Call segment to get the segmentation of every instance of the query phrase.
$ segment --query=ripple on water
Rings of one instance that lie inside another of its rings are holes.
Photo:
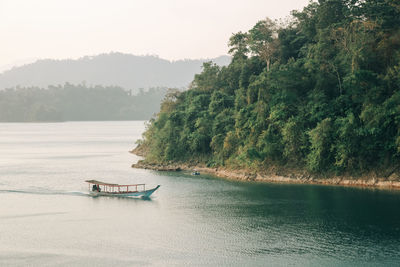
[[[400,192],[322,186],[288,185],[234,182],[202,175],[196,177],[183,173],[163,173],[129,168],[131,164],[139,158],[128,153],[144,130],[143,122],[74,122],[61,124],[0,124],[0,150],[8,156],[0,158],[0,233],[0,265],[41,265],[88,266],[134,265],[257,266],[374,266],[379,265],[400,266],[400,212]],[[150,201],[110,198],[90,198],[87,192],[87,186],[83,181],[89,178],[102,179],[119,183],[146,183],[150,185],[163,185]]]

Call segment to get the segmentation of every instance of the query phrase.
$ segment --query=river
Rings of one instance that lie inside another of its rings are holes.
[[[145,129],[144,121],[119,122],[12,123],[0,123],[0,266],[174,266],[355,266],[400,265],[400,191],[328,186],[267,184],[231,181],[203,175],[193,176],[187,173],[165,173],[136,169],[129,167],[140,158],[129,153]],[[118,183],[145,183],[150,187],[160,184],[160,189],[148,200],[126,198],[90,197],[85,179],[95,179]]]

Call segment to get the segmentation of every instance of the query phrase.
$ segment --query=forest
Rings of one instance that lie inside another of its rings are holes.
[[[148,120],[159,111],[159,104],[167,92],[167,88],[150,88],[148,91],[140,90],[138,94],[133,95],[131,92],[115,86],[93,86],[89,87],[83,84],[75,85],[66,82],[63,86],[49,86],[48,88],[28,87],[0,90],[0,122],[38,122],[75,121],[120,120]]]
[[[220,67],[211,62],[204,63],[202,73],[195,76],[189,90],[182,92],[170,91],[162,102],[160,112],[150,121],[139,145],[147,149],[146,161],[163,163],[198,161],[210,167],[222,167],[235,169],[260,170],[278,166],[282,168],[295,168],[321,174],[346,174],[357,175],[374,172],[387,177],[400,169],[400,2],[396,0],[321,0],[309,3],[302,11],[293,11],[289,20],[275,21],[267,18],[258,22],[247,32],[237,32],[229,38],[229,52],[234,59],[228,66]]]

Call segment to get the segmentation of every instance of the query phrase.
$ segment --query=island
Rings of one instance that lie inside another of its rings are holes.
[[[144,155],[145,159],[132,166],[136,167],[163,170],[195,169],[230,178],[251,180],[393,187],[400,189],[400,5],[394,1],[367,1],[360,5],[356,5],[349,1],[313,1],[301,11],[292,11],[292,20],[284,22],[268,19],[260,20],[250,31],[234,33],[229,40],[229,53],[234,57],[228,66],[221,67],[211,62],[203,63],[202,74],[196,74],[189,90],[182,92],[170,92],[163,101],[158,115],[152,120],[134,152]]]

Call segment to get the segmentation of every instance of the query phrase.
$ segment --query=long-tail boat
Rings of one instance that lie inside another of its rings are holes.
[[[146,190],[146,184],[138,184],[122,185],[102,182],[97,180],[86,180],[89,186],[90,195],[95,196],[106,196],[129,197],[140,197],[147,198],[158,189],[161,185],[158,185],[154,188]]]

